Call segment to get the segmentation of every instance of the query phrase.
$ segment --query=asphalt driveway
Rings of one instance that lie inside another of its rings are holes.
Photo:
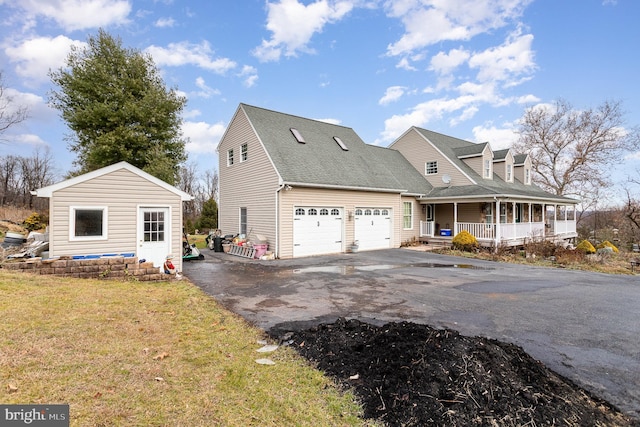
[[[250,260],[204,249],[205,260],[184,264],[184,275],[225,306],[257,326],[266,330],[273,328],[296,330],[324,322],[333,322],[338,317],[355,318],[380,325],[392,321],[408,321],[457,330],[464,335],[479,335],[517,344],[551,368],[612,403],[630,415],[640,418],[640,276],[623,276],[473,260],[405,249],[396,249],[285,260],[265,261]]]

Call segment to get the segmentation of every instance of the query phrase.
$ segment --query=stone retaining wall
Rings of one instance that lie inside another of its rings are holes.
[[[160,272],[159,268],[153,266],[153,262],[144,262],[140,263],[137,257],[110,256],[93,259],[75,259],[63,256],[58,258],[48,259],[35,258],[4,263],[1,267],[7,270],[65,277],[111,279],[150,281],[169,280],[174,277]]]

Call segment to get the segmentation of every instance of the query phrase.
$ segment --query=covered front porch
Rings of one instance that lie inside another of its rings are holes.
[[[465,230],[475,237],[481,246],[489,247],[506,246],[518,246],[534,240],[549,240],[558,241],[567,240],[577,237],[575,205],[563,205],[527,200],[510,200],[496,198],[495,200],[488,200],[468,202],[454,202],[426,203],[422,205],[425,219],[420,221],[420,241],[449,243],[455,235]]]

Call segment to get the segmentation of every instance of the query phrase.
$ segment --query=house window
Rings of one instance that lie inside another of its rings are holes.
[[[230,166],[234,164],[234,153],[233,149],[229,149],[227,153],[227,165]]]
[[[241,162],[244,162],[248,160],[248,144],[243,144],[241,147]]]
[[[507,206],[505,203],[501,203],[503,204],[500,204],[500,223],[507,223]]]
[[[484,209],[485,219],[485,223],[488,224],[493,224],[493,204],[491,203],[485,203]]]
[[[426,207],[426,221],[433,221],[434,219],[434,205],[432,204],[427,204]]]
[[[433,175],[438,173],[438,168],[437,161],[431,161],[425,163],[425,175]]]
[[[530,180],[530,170],[529,168],[525,168],[525,184],[529,185],[531,183]]]
[[[71,207],[70,209],[70,225],[69,229],[70,233],[69,240],[103,240],[107,239],[107,229],[108,207]]]
[[[491,161],[487,159],[487,160],[484,161],[484,177],[486,178],[490,178],[491,176]]]
[[[512,182],[512,166],[511,164],[507,164],[506,169],[506,181],[508,182]]]
[[[247,236],[247,208],[242,207],[244,208],[240,208],[240,228],[239,233],[242,235]]]
[[[412,229],[413,221],[413,206],[412,202],[404,202],[403,221],[403,228],[406,229]]]

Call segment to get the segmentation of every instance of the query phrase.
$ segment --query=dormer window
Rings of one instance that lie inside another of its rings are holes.
[[[340,147],[342,150],[347,151],[348,151],[348,149],[341,139],[339,137],[335,136],[333,137],[336,142]]]
[[[300,143],[306,143],[306,141],[298,130],[294,128],[290,128],[290,130],[293,135],[299,144]]]
[[[513,182],[513,173],[512,175],[513,165],[511,164],[507,164],[506,167],[506,181],[509,182]]]
[[[525,183],[526,185],[530,185],[531,183],[531,179],[530,170],[529,168],[525,168]]]
[[[488,160],[484,160],[484,178],[491,178],[492,173],[491,168],[491,161],[487,159]]]

